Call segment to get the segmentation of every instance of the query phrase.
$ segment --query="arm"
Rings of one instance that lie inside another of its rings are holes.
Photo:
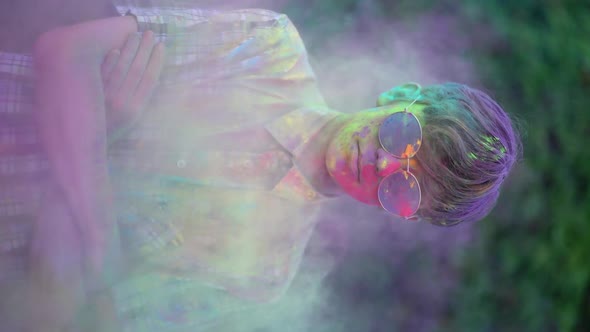
[[[106,164],[106,139],[104,85],[107,80],[110,87],[117,83],[124,88],[110,97],[114,100],[129,99],[141,106],[148,98],[158,78],[163,62],[163,47],[154,47],[151,34],[144,34],[140,45],[136,38],[128,38],[120,57],[116,57],[106,73],[102,56],[110,47],[120,47],[134,27],[128,18],[116,18],[56,29],[39,38],[36,49],[37,99],[40,131],[53,172],[33,237],[32,256],[33,296],[31,306],[37,323],[49,328],[46,324],[53,321],[58,329],[72,319],[86,292],[101,287],[101,280],[104,265],[113,265],[104,257],[108,250],[112,259],[117,255],[117,237],[110,199],[110,187]],[[108,320],[102,312],[101,324],[108,324]],[[89,39],[94,42],[93,46],[88,44]]]
[[[129,18],[116,18],[110,26],[123,29],[119,36],[108,28],[104,34],[93,34],[109,20],[96,21],[58,29],[45,33],[37,42],[35,52],[37,81],[36,100],[39,107],[39,122],[40,130],[52,170],[57,192],[52,194],[62,194],[69,207],[85,250],[84,254],[93,270],[98,268],[102,260],[99,248],[105,248],[107,230],[112,227],[112,217],[106,214],[110,212],[109,184],[106,163],[106,136],[104,94],[100,72],[101,61],[108,49],[123,43],[133,25],[129,24]],[[92,47],[89,42],[94,42]]]
[[[112,230],[112,217],[106,214],[110,211],[108,175],[106,171],[105,120],[103,90],[99,71],[101,50],[117,42],[113,37],[101,39],[93,49],[97,54],[91,54],[84,41],[88,36],[74,34],[73,27],[57,29],[44,34],[37,42],[35,49],[36,99],[39,129],[52,171],[33,235],[31,253],[31,284],[29,296],[29,306],[33,318],[29,322],[31,330],[59,330],[72,323],[77,309],[85,302],[86,283],[102,263],[102,249]],[[94,281],[92,287],[98,287]]]
[[[109,181],[106,163],[106,134],[105,95],[112,117],[114,112],[137,112],[146,104],[158,80],[164,61],[163,43],[154,44],[153,32],[147,31],[141,37],[134,33],[136,28],[134,20],[126,16],[109,19],[88,22],[69,27],[58,28],[43,35],[39,40],[35,49],[37,76],[37,101],[40,111],[40,128],[52,168],[58,194],[62,194],[70,207],[87,252],[91,267],[100,268],[101,259],[100,253],[106,244],[104,237],[112,227]],[[112,47],[116,47],[123,50],[113,52]]]

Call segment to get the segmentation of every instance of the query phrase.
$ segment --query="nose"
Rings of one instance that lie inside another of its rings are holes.
[[[377,151],[377,158],[376,162],[377,174],[380,177],[385,177],[393,173],[402,167],[402,161],[396,158],[380,147]]]

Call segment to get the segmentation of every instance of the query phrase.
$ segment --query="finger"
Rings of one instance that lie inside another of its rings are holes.
[[[110,51],[105,58],[101,66],[101,75],[103,82],[103,86],[106,91],[106,89],[107,83],[112,72],[116,65],[120,55],[120,51],[117,49]]]
[[[158,83],[159,78],[164,65],[165,53],[165,48],[163,43],[159,43],[155,46],[151,55],[145,71],[139,84],[130,102],[130,108],[136,110],[142,109],[147,102],[149,101],[150,97]]]
[[[122,85],[119,91],[120,95],[130,100],[143,76],[150,58],[152,52],[154,48],[154,36],[152,31],[146,31],[143,35],[136,55],[129,69]]]
[[[106,96],[116,96],[126,76],[130,66],[136,55],[140,42],[140,38],[137,34],[133,33],[129,37],[122,51],[117,64],[111,74],[107,83],[107,87]]]

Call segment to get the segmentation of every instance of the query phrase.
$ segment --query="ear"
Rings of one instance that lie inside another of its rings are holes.
[[[383,93],[378,97],[377,106],[383,106],[388,105],[392,103],[397,99],[408,100],[413,100],[417,98],[420,94],[421,86],[417,83],[412,82],[397,86]]]

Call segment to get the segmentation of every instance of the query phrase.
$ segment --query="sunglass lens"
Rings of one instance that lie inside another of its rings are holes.
[[[390,213],[404,217],[409,217],[416,213],[420,205],[421,193],[419,185],[417,180],[413,174],[402,170],[392,174],[382,180],[378,189],[378,198],[383,208]]]
[[[379,139],[382,146],[386,151],[398,158],[404,159],[413,157],[418,150],[421,144],[422,136],[421,128],[417,119],[413,114],[406,112],[399,112],[391,115],[382,123],[379,129]]]

